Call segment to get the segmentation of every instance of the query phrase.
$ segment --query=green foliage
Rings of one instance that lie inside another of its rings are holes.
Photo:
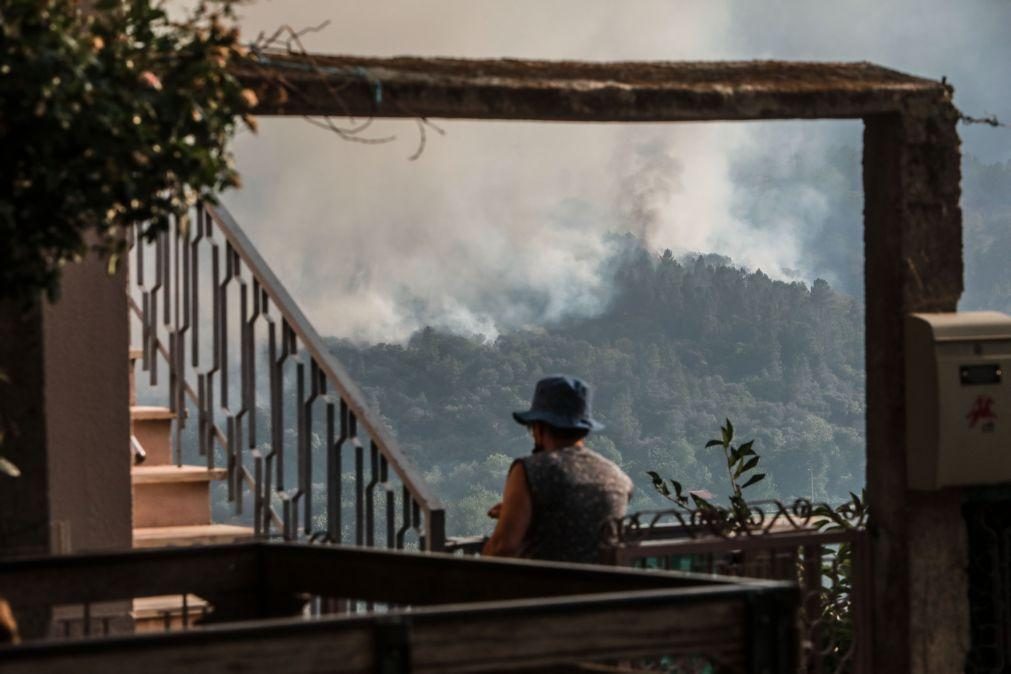
[[[758,466],[760,458],[749,441],[737,447],[733,445],[734,425],[727,419],[721,430],[721,438],[708,441],[706,447],[721,447],[725,454],[731,491],[729,508],[713,503],[693,493],[686,496],[683,487],[678,481],[670,479],[671,488],[656,471],[647,471],[657,492],[686,511],[697,510],[708,529],[729,534],[746,534],[754,521],[752,506],[744,498],[743,489],[764,479],[765,473],[746,474]],[[829,647],[824,650],[820,643],[812,646],[823,651],[823,661],[828,671],[836,671],[843,663],[853,644],[852,587],[854,552],[852,543],[845,542],[835,546],[826,546],[821,563],[822,582],[814,590],[820,593],[820,616],[807,616],[805,623],[821,625],[818,638]],[[867,510],[864,498],[850,492],[848,501],[835,507],[823,503],[813,506],[810,518],[818,531],[851,530],[866,523]],[[803,567],[798,565],[797,574],[804,574]],[[740,486],[738,480],[746,477]]]
[[[328,344],[386,419],[415,463],[442,476],[434,487],[450,511],[477,486],[500,494],[503,481],[482,468],[485,457],[497,453],[515,457],[530,452],[529,438],[509,413],[527,407],[535,380],[556,371],[577,374],[594,385],[594,413],[608,428],[589,437],[589,446],[614,460],[639,483],[631,507],[641,509],[661,506],[666,500],[649,486],[646,469],[677,478],[686,491],[720,491],[728,471],[724,450],[701,450],[713,427],[729,415],[739,427],[755,428],[754,447],[763,447],[761,463],[741,471],[736,483],[752,498],[792,498],[810,493],[813,472],[816,492],[823,498],[838,498],[863,486],[863,339],[852,327],[863,319],[857,303],[821,282],[814,287],[772,280],[763,273],[733,268],[725,258],[653,255],[632,237],[613,240],[614,254],[607,271],[614,278],[612,298],[598,316],[503,334],[493,341],[425,329],[414,334],[406,344],[359,345],[332,339]],[[481,529],[450,529],[453,535],[483,534],[490,522],[469,519]],[[742,486],[759,470],[768,476],[746,487]],[[732,469],[743,468],[753,457],[748,455]]]
[[[832,647],[823,654],[826,671],[840,671],[840,665],[851,648],[854,638],[853,611],[853,581],[854,549],[852,544],[847,542],[830,549],[822,561],[822,575],[827,581],[822,583],[820,603],[821,610],[820,621],[824,627],[823,641]],[[850,492],[850,500],[837,507],[820,504],[814,509],[818,529],[824,531],[851,530],[866,523],[867,514],[866,493],[862,492],[860,496]]]
[[[696,509],[702,512],[710,526],[717,526],[720,530],[741,531],[747,529],[751,520],[751,509],[746,501],[743,490],[763,480],[767,474],[752,472],[757,468],[760,458],[753,448],[754,441],[750,440],[738,446],[733,445],[735,428],[728,417],[721,427],[721,438],[708,440],[705,448],[720,447],[723,451],[731,492],[729,496],[730,508],[725,508],[713,503],[694,492],[686,493],[682,484],[677,480],[669,479],[673,492],[666,485],[663,478],[655,471],[646,471],[652,481],[653,488],[665,498],[686,510]]]
[[[200,0],[185,19],[173,20],[157,0],[101,0],[92,14],[83,15],[75,0],[9,0],[0,13],[0,296],[29,300],[42,289],[52,296],[58,291],[61,266],[83,256],[90,247],[109,257],[112,268],[123,251],[127,227],[146,221],[148,237],[163,230],[171,217],[183,217],[192,204],[239,182],[227,145],[238,121],[255,104],[255,96],[226,71],[230,60],[242,56],[230,1]]]

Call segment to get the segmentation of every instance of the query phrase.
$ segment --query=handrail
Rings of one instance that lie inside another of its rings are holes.
[[[418,499],[426,503],[429,508],[442,508],[438,499],[424,482],[417,480],[406,467],[411,464],[397,444],[380,424],[376,423],[360,391],[344,368],[326,348],[320,336],[228,211],[222,206],[208,206],[206,210],[219,226],[231,245],[254,273],[260,284],[315,360],[324,374],[338,390],[341,397],[355,414],[359,422],[373,439],[378,441],[393,468]]]
[[[136,257],[129,307],[142,323],[143,367],[150,372],[150,384],[157,385],[159,356],[169,365],[169,407],[179,415],[175,422],[175,461],[182,463],[181,429],[186,428],[189,405],[196,406],[196,443],[211,468],[219,449],[227,458],[229,498],[242,514],[244,487],[252,490],[254,530],[258,538],[270,537],[271,524],[277,524],[288,541],[304,535],[311,540],[376,545],[376,529],[385,527],[385,547],[404,548],[408,531],[418,532],[421,548],[440,551],[445,545],[445,513],[442,505],[364,400],[363,395],[239,226],[223,206],[197,206],[194,226],[174,220],[168,231],[152,236],[142,232],[130,238]],[[320,530],[314,505],[313,468],[321,464],[312,447],[314,408],[324,406],[326,531]],[[269,443],[258,445],[257,326],[262,324],[269,338],[267,374],[259,382],[269,379]],[[354,541],[344,539],[342,511],[350,505],[342,500],[343,447],[353,450]],[[284,416],[294,397],[296,453],[287,455]],[[229,359],[231,314],[227,302],[238,292],[239,327],[232,336],[238,355]],[[285,378],[285,366],[295,362],[296,384]],[[253,458],[252,470],[244,464],[247,455]],[[294,467],[294,477],[284,477]],[[209,280],[211,292],[203,292]]]
[[[152,343],[152,349],[155,355],[160,355],[170,364],[172,360],[169,350],[157,336],[148,337]],[[223,450],[228,450],[228,441],[224,433],[215,423],[211,429],[211,439]],[[199,404],[199,397],[188,382],[182,380],[178,386],[181,394],[195,404]],[[128,305],[139,320],[144,321],[145,316],[141,308],[132,297],[127,297]],[[281,529],[284,525],[280,515],[272,508],[267,508],[267,514],[274,525]],[[239,478],[252,489],[256,488],[254,479],[249,475],[248,471],[243,468]],[[182,456],[177,453],[176,457],[177,465],[182,465]]]

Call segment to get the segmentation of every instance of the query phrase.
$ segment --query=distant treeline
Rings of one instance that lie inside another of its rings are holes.
[[[527,436],[511,419],[510,412],[527,406],[534,381],[546,374],[565,371],[585,378],[595,386],[596,414],[608,428],[592,437],[591,447],[620,463],[641,487],[635,505],[644,508],[655,502],[644,471],[654,468],[692,487],[716,490],[724,481],[718,458],[701,448],[727,414],[743,434],[755,437],[771,477],[763,486],[767,495],[840,496],[863,485],[863,387],[861,311],[856,302],[819,281],[812,286],[774,281],[761,272],[750,273],[727,265],[725,259],[700,257],[678,262],[669,252],[654,257],[629,237],[615,261],[615,294],[609,309],[596,318],[504,335],[492,342],[427,329],[417,332],[406,345],[377,345],[363,348],[333,339],[330,345],[390,424],[408,452],[450,506],[450,524],[456,533],[469,533],[484,525],[483,510],[495,500],[511,458],[529,450]]]
[[[497,498],[512,458],[530,450],[527,435],[511,420],[510,411],[526,407],[535,380],[546,374],[563,372],[581,376],[595,386],[597,415],[608,427],[591,438],[590,446],[621,464],[637,483],[636,509],[662,505],[651,489],[645,471],[654,469],[691,487],[724,493],[721,457],[702,447],[728,415],[742,440],[753,438],[769,476],[752,495],[843,500],[848,491],[860,491],[864,481],[864,431],[863,314],[861,302],[817,279],[812,285],[774,281],[761,272],[738,269],[726,258],[702,255],[678,260],[668,251],[656,255],[630,235],[614,240],[613,294],[606,310],[597,317],[504,334],[492,342],[430,329],[415,332],[407,344],[356,345],[333,338],[329,343],[448,506],[450,533],[461,534],[484,532],[490,525],[483,513]],[[963,170],[967,291],[962,308],[1011,309],[1011,167],[982,164],[968,157]],[[833,211],[826,225],[860,230],[860,208],[857,152],[840,148],[822,170],[839,194],[827,195]],[[860,237],[836,234],[819,259],[852,293],[859,289]]]

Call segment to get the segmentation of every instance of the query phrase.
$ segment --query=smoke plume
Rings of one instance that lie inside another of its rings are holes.
[[[838,270],[821,268],[816,251],[831,221],[830,207],[817,180],[798,182],[787,168],[796,156],[810,162],[837,146],[859,147],[861,128],[857,122],[631,125],[437,121],[447,134],[430,136],[422,157],[409,162],[419,140],[413,121],[382,121],[370,129],[376,137],[395,135],[396,141],[382,145],[352,145],[298,119],[262,120],[260,133],[237,138],[236,149],[245,187],[224,201],[322,333],[366,341],[401,340],[424,324],[493,337],[501,331],[599,311],[608,300],[606,233],[632,231],[653,247],[683,252],[716,252],[780,278],[842,277]],[[398,54],[603,60],[762,58],[869,60],[937,79],[947,74],[967,112],[1009,115],[1008,96],[994,84],[1006,77],[1011,50],[1000,35],[1011,16],[1009,6],[990,3],[898,2],[811,3],[761,2],[511,2],[271,2],[263,0],[244,7],[243,29],[248,39],[286,23],[298,28],[332,22],[325,29],[305,36],[306,47],[319,52],[382,55]],[[967,129],[970,151],[1011,156],[1009,137]],[[734,176],[742,161],[766,178],[741,182]]]

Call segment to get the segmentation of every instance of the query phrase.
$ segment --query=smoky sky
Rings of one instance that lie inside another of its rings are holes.
[[[831,215],[826,186],[814,180],[794,181],[783,171],[769,171],[771,185],[735,181],[739,164],[775,166],[791,156],[817,157],[841,146],[859,148],[862,128],[858,122],[809,122],[649,125],[434,121],[446,134],[429,133],[424,153],[412,162],[419,138],[413,121],[379,121],[369,130],[373,137],[396,136],[395,141],[377,146],[348,143],[299,119],[263,119],[258,134],[243,133],[234,143],[244,186],[224,201],[321,332],[363,341],[398,341],[425,325],[492,337],[502,331],[597,312],[609,301],[608,233],[632,231],[654,248],[680,252],[717,252],[778,278],[836,281],[837,269],[820,268],[812,252]],[[242,8],[245,38],[288,24],[298,29],[330,21],[326,28],[304,36],[307,48],[326,53],[606,60],[687,60],[760,58],[869,61],[935,79],[945,76],[956,86],[956,102],[967,114],[1011,117],[1011,97],[1007,92],[1011,46],[1003,37],[1011,21],[1011,3],[991,1],[953,3],[936,1],[806,3],[753,0],[734,2],[479,2],[339,2],[319,0],[257,1]],[[989,162],[1011,158],[1011,131],[962,127],[965,150]]]

